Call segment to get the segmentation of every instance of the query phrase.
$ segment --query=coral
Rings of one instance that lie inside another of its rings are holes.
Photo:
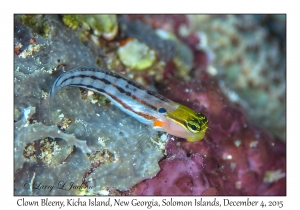
[[[63,15],[62,17],[62,21],[69,27],[73,29],[80,27],[88,31],[88,30],[92,29],[94,34],[98,36],[102,35],[105,39],[110,40],[114,39],[117,33],[118,29],[117,19],[116,15]]]
[[[15,120],[15,195],[61,195],[66,194],[73,195],[81,193],[75,190],[65,191],[55,187],[52,191],[45,191],[37,189],[34,183],[48,183],[58,184],[60,179],[65,179],[67,183],[74,182],[79,186],[84,178],[88,182],[84,183],[93,188],[88,193],[96,193],[104,187],[114,187],[120,190],[125,190],[142,180],[155,176],[159,170],[158,161],[163,155],[164,149],[157,145],[158,138],[157,133],[142,125],[136,120],[128,116],[115,107],[108,104],[97,105],[92,103],[88,103],[80,97],[80,92],[78,88],[73,88],[62,90],[51,100],[45,93],[49,92],[52,84],[58,74],[70,69],[74,66],[95,64],[95,60],[91,53],[79,40],[78,36],[68,29],[60,24],[56,16],[46,16],[52,29],[47,38],[35,35],[36,44],[41,46],[39,51],[25,57],[15,54],[15,78],[14,82],[15,92]],[[28,39],[33,36],[29,28],[17,21],[17,25],[20,30],[16,30],[15,41],[22,41],[21,37],[28,37]],[[111,154],[114,158],[110,161],[102,161],[100,165],[95,164],[99,158],[89,160],[86,153],[94,157],[97,153],[102,154]],[[56,148],[59,143],[59,139],[63,140],[67,146]],[[30,182],[29,188],[25,190],[22,186],[26,181]],[[45,142],[46,138],[51,138],[51,142]],[[76,149],[69,149],[75,144]],[[67,154],[67,157],[62,157],[61,154]],[[54,155],[52,159],[48,154]],[[87,172],[92,168],[92,173]],[[41,158],[33,158],[34,155]],[[27,46],[31,44],[26,42]]]
[[[14,195],[286,195],[286,147],[282,139],[275,137],[263,128],[285,133],[285,102],[284,98],[285,84],[285,58],[281,49],[285,49],[285,34],[281,33],[285,17],[270,16],[190,15],[119,15],[86,15],[15,15],[14,50],[15,67],[14,76]],[[155,132],[124,113],[114,106],[103,96],[87,90],[71,87],[62,89],[53,97],[49,97],[50,88],[55,79],[62,73],[78,66],[93,66],[98,65],[102,67],[123,74],[173,100],[205,114],[209,121],[209,128],[204,139],[198,142],[191,142],[162,133]],[[144,46],[156,56],[150,59],[150,64],[135,68],[142,63],[140,57],[128,66],[119,52],[134,41],[138,40],[139,47]],[[73,181],[75,186],[68,190],[62,189],[70,186]]]
[[[176,67],[178,74],[180,78],[184,78],[187,77],[188,73],[192,68],[193,66],[194,56],[192,51],[189,47],[179,40],[177,38],[175,35],[169,32],[159,29],[158,30],[157,28],[156,33],[161,39],[166,40],[171,40],[175,43],[176,49],[176,54],[174,57],[173,61]]]
[[[184,155],[179,153],[178,155],[170,155],[160,163],[161,170],[156,177],[150,180],[145,181],[133,188],[132,193],[134,195],[201,195],[209,186],[208,180],[206,176],[201,172],[203,169],[203,157],[199,156],[187,157],[185,153]],[[198,159],[202,160],[202,161],[197,162],[192,159]],[[169,172],[172,171],[172,173]]]
[[[160,30],[162,29],[176,35],[178,39],[187,45],[192,49],[194,56],[194,63],[193,68],[206,71],[217,78],[222,85],[222,89],[231,99],[236,101],[247,110],[247,116],[254,123],[266,129],[270,132],[285,140],[286,136],[285,126],[286,124],[285,113],[286,109],[285,102],[285,92],[286,88],[285,79],[285,68],[286,64],[285,53],[285,15],[155,15],[151,16],[147,15],[126,15],[124,19],[130,22],[129,27],[124,32],[143,41],[158,52],[160,58],[169,61],[175,56],[175,46],[163,49],[170,49],[171,51],[160,50],[159,46],[163,46],[151,33],[147,27],[151,26]],[[176,76],[176,65],[168,63],[169,66],[173,66],[172,70],[169,69],[167,75]],[[137,30],[143,27],[143,23],[147,25],[144,30]],[[152,44],[148,43],[152,39]]]
[[[214,53],[215,58],[212,65],[218,68],[218,75],[228,96],[239,102],[247,111],[247,115],[252,122],[266,129],[270,132],[285,140],[285,120],[285,93],[286,87],[285,66],[286,66],[284,37],[285,37],[285,15],[227,15],[223,16],[215,15],[202,15],[200,16],[189,16],[192,30],[198,31],[198,41],[206,40],[206,44]],[[275,28],[281,28],[281,31]]]
[[[30,15],[26,14],[28,15],[21,15],[16,17],[16,19],[24,23],[24,25],[28,26],[34,32],[40,35],[45,38],[49,36],[50,29],[50,25],[47,21],[47,18],[44,17],[44,15]],[[18,22],[16,22],[15,25],[18,25]]]
[[[154,51],[150,50],[145,44],[139,42],[139,41],[135,39],[131,41],[129,41],[123,46],[118,47],[118,55],[123,64],[131,69],[136,70],[144,70],[152,66],[155,60],[155,56]]]
[[[186,98],[190,99],[181,102],[192,107],[196,110],[203,110],[209,120],[209,130],[204,140],[194,143],[187,142],[181,139],[169,140],[166,147],[167,157],[160,162],[161,170],[155,178],[144,181],[132,188],[132,195],[285,195],[286,169],[285,146],[280,140],[270,136],[269,134],[251,125],[239,108],[227,99],[225,95],[221,92],[219,87],[214,79],[204,78],[206,79],[196,78],[188,83],[173,81],[169,81],[165,86],[160,88],[161,93],[176,101]],[[201,105],[197,101],[201,101]]]
[[[160,38],[152,28],[148,26],[143,24],[139,21],[128,21],[123,18],[119,18],[120,22],[120,26],[123,32],[129,37],[133,37],[139,40],[140,42],[144,43],[154,50],[158,55],[161,60],[165,60],[167,61],[173,58],[176,54],[176,44],[171,40],[165,40]]]
[[[160,29],[154,30],[150,27],[144,24],[139,21],[129,21],[124,18],[119,18],[121,23],[121,27],[124,32],[127,36],[136,38],[141,42],[145,44],[155,51],[158,56],[159,60],[165,61],[169,61],[173,60],[176,67],[176,71],[178,72],[178,76],[182,78],[188,79],[188,73],[193,66],[193,61],[194,59],[192,51],[186,45],[176,38],[176,36],[170,32]]]
[[[17,72],[21,72],[27,74],[23,76],[31,76],[27,73],[39,72],[38,70],[46,71],[49,73],[51,73],[58,68],[63,67],[67,65],[66,70],[78,65],[84,65],[95,63],[95,59],[90,51],[84,46],[80,43],[78,36],[59,23],[56,16],[51,19],[47,18],[47,23],[51,26],[51,30],[49,33],[48,38],[44,38],[38,34],[36,34],[29,28],[24,25],[20,22],[16,22],[15,26],[14,43],[22,43],[23,49],[27,49],[31,47],[30,39],[32,38],[36,39],[34,45],[39,47],[39,51],[30,53],[30,55],[26,56],[15,55],[15,68]],[[52,81],[47,80],[45,86],[50,86]],[[30,95],[36,95],[35,93]]]

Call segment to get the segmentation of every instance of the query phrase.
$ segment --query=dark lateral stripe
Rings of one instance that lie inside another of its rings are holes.
[[[100,93],[104,93],[110,95],[103,89],[97,88],[91,85],[76,84],[71,84],[67,86],[69,86],[82,87],[80,88],[94,89],[98,92]]]
[[[123,94],[127,92],[122,88],[119,86],[115,84],[112,84],[112,86],[116,88],[119,92]]]
[[[110,94],[103,89],[100,89],[90,85],[75,84],[71,84],[70,86],[83,87],[85,87],[89,89],[93,89],[100,93],[102,93],[106,94],[110,97],[115,101],[120,104],[126,109],[127,109],[132,112],[149,120],[155,121],[156,119],[156,118],[150,115],[144,114],[146,113],[137,112],[131,108],[131,107],[115,96]]]
[[[136,96],[131,94],[131,92],[128,92],[126,91],[121,87],[115,84],[112,84],[111,82],[104,78],[100,78],[92,75],[79,75],[75,76],[72,76],[65,79],[61,82],[62,87],[64,85],[62,84],[70,80],[72,80],[78,78],[82,78],[82,79],[86,78],[90,78],[94,80],[98,80],[106,84],[107,85],[111,85],[116,88],[119,92],[128,96],[142,104],[154,110],[157,110],[157,107],[153,105],[148,103],[145,101],[141,99],[136,97]],[[69,85],[84,87],[88,88],[99,89],[94,86],[83,84],[71,84]],[[120,77],[120,79],[125,79],[122,77]],[[127,81],[126,78],[125,80]],[[105,91],[100,91],[103,92]],[[101,90],[103,90],[102,88]]]
[[[120,93],[125,94],[129,97],[130,97],[134,100],[152,109],[156,111],[157,109],[157,107],[151,104],[150,104],[143,100],[137,97],[129,92],[126,91],[122,88],[114,84],[112,84]]]
[[[146,91],[147,89],[143,86],[130,80],[126,78],[124,78],[127,82],[129,84],[135,87]]]
[[[156,119],[156,118],[150,115],[148,115],[144,113],[134,111],[131,107],[122,101],[118,99],[118,98],[113,95],[108,94],[111,98],[120,104],[126,109],[127,109],[136,114],[145,118],[149,120],[155,121]]]
[[[150,90],[147,90],[147,92],[148,94],[158,98],[163,101],[165,102],[169,102],[169,99],[168,99],[161,95],[157,94],[157,93]]]
[[[143,90],[148,94],[157,98],[164,102],[169,102],[170,100],[161,95],[157,93],[147,89],[143,86],[130,80],[126,78],[122,78],[122,79],[127,81],[127,83],[139,89]]]
[[[157,93],[147,89],[141,85],[127,78],[113,72],[99,68],[87,67],[82,67],[75,70],[69,71],[62,75],[64,75],[68,74],[72,75],[72,73],[77,72],[84,72],[86,71],[93,72],[97,73],[98,72],[102,73],[106,75],[109,75],[118,79],[120,79],[127,82],[129,84],[141,90],[143,90],[148,94],[157,98],[163,102],[170,102],[170,100],[161,95]],[[87,75],[81,74],[80,75],[72,76],[69,77],[65,79],[60,83],[61,85],[59,86],[63,86],[62,84],[70,79],[73,79],[77,77],[85,78],[86,77],[90,77],[90,78],[95,80],[99,80],[108,85],[113,84],[108,80],[103,78],[99,78],[95,76],[91,75]],[[120,92],[124,93],[128,96],[132,95],[130,94],[132,93],[123,91],[123,89],[119,89]],[[59,82],[59,79],[58,78],[53,86],[56,87],[58,82]],[[146,105],[148,103],[142,103]],[[135,91],[135,89],[132,90]]]
[[[134,95],[133,95],[130,97],[134,100],[139,101],[137,102],[141,103],[154,110],[157,111],[157,107],[144,101],[139,98],[138,98]]]
[[[72,76],[65,79],[61,82],[61,85],[66,82],[66,81],[75,79],[76,78],[82,78],[82,79],[86,78],[90,78],[94,80],[99,80],[106,84],[106,85],[110,85],[111,83],[111,82],[104,78],[100,78],[92,75],[78,75],[76,76]]]

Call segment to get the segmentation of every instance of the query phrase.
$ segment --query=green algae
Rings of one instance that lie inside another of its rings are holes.
[[[15,19],[21,21],[27,26],[31,29],[31,31],[40,35],[45,38],[48,37],[51,29],[50,30],[50,25],[44,17],[44,15],[32,15],[26,14],[28,15],[21,15],[16,17]]]
[[[72,29],[76,29],[80,27],[84,29],[85,30],[90,30],[92,29],[94,34],[98,36],[102,36],[107,39],[113,39],[117,32],[118,28],[117,16],[115,15],[77,15],[69,14],[67,15],[62,15],[62,20],[64,24]]]

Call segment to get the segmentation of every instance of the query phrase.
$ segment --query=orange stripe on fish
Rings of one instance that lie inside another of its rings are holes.
[[[203,139],[208,128],[208,121],[206,116],[187,107],[170,100],[163,96],[153,91],[147,89],[141,85],[123,76],[104,69],[91,67],[80,67],[62,74],[56,79],[52,86],[50,94],[52,96],[62,88],[68,86],[74,86],[88,89],[105,96],[115,105],[123,111],[143,123],[150,126],[157,131],[164,131],[175,136],[185,138],[189,141],[193,142]]]

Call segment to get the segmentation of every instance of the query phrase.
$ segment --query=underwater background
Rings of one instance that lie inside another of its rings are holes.
[[[14,15],[14,195],[286,195],[286,15]],[[209,129],[204,140],[197,142],[191,142],[160,132],[152,132],[146,127],[114,106],[104,97],[84,89],[74,88],[61,89],[53,102],[48,97],[52,84],[59,75],[78,66],[97,66],[125,75],[135,81],[175,101],[205,114],[209,121]],[[149,132],[148,139],[139,138]],[[54,189],[49,189],[49,185],[54,185]],[[71,190],[63,190],[64,186]]]

